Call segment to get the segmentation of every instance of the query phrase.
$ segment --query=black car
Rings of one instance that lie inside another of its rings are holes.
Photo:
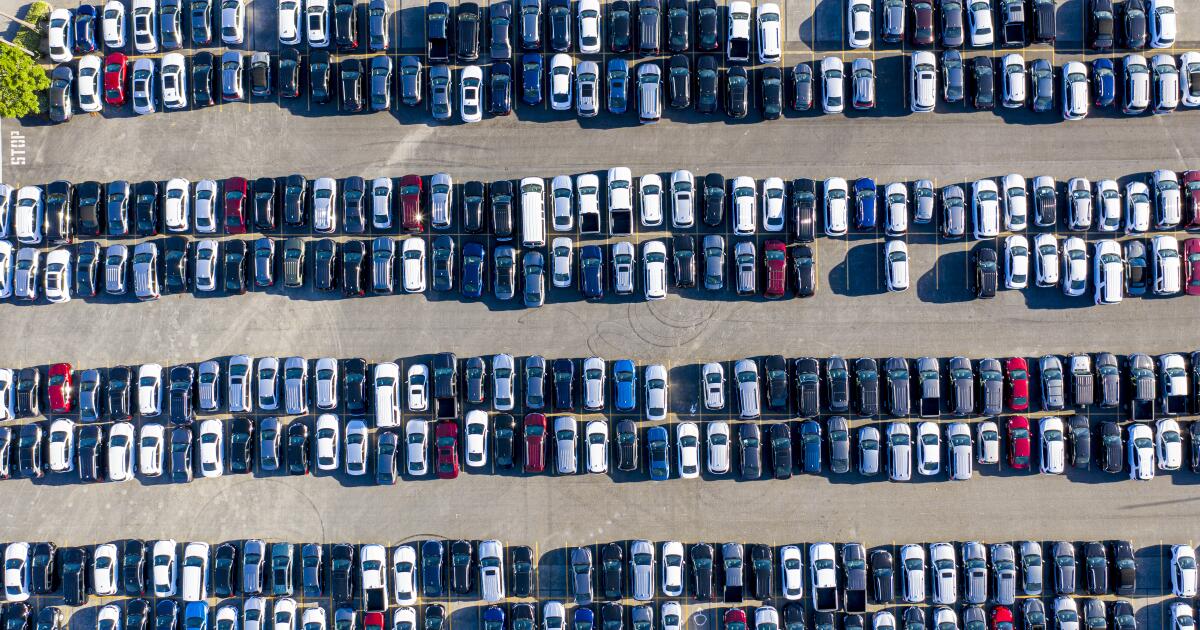
[[[347,412],[361,414],[366,412],[368,407],[367,392],[367,362],[360,358],[352,358],[342,361],[342,396]]]
[[[599,568],[600,590],[606,599],[620,600],[623,596],[623,580],[624,550],[620,543],[612,542],[605,545],[600,551]]]
[[[7,479],[11,477],[11,454],[13,438],[13,430],[8,427],[0,427],[0,479]]]
[[[571,0],[547,0],[547,22],[549,46],[551,51],[558,52],[569,52],[571,45]]]
[[[86,549],[81,547],[64,547],[59,551],[60,557],[64,603],[69,606],[83,606],[87,601],[87,585],[86,572],[88,565],[88,555]],[[5,612],[6,618],[13,609],[9,608]]]
[[[278,87],[279,95],[283,98],[298,98],[301,93],[301,81],[300,76],[301,62],[300,53],[293,47],[284,47],[279,56],[278,65]]]
[[[1056,6],[1054,0],[1033,0],[1032,6],[1033,28],[1033,41],[1040,43],[1054,43],[1056,36]]]
[[[123,581],[125,594],[132,596],[139,596],[145,593],[146,577],[146,565],[147,547],[141,540],[131,539],[125,541],[122,549],[120,574]]]
[[[131,416],[131,402],[132,388],[131,381],[134,377],[133,369],[127,366],[116,366],[108,370],[106,404],[109,418],[114,421],[121,421],[128,420]]]
[[[672,238],[673,263],[676,288],[691,288],[696,286],[695,255],[695,241],[693,237],[688,235],[677,235]]]
[[[815,294],[817,281],[815,258],[811,247],[804,245],[796,245],[791,250],[791,256],[795,289],[799,298],[810,297]]]
[[[365,233],[367,226],[367,221],[365,203],[367,188],[364,178],[357,176],[350,176],[343,180],[341,193],[339,197],[339,206],[338,210],[343,220],[343,228],[345,232],[357,234]]]
[[[104,434],[102,425],[86,424],[80,427],[76,445],[76,461],[80,482],[95,482],[100,480],[103,475],[102,462],[104,461],[101,457],[104,447]]]
[[[1131,543],[1127,541],[1120,540],[1111,542],[1112,548],[1114,575],[1113,574],[1114,592],[1118,595],[1125,596],[1132,595],[1136,588],[1136,579],[1137,569],[1135,557]]]
[[[129,232],[129,207],[131,195],[131,186],[126,180],[117,180],[105,184],[105,212],[106,234],[112,237],[128,236]]]
[[[141,598],[127,599],[125,613],[124,630],[147,630],[150,622],[151,610],[150,604],[148,600]]]
[[[479,57],[479,45],[482,15],[479,4],[475,2],[462,2],[457,6],[456,25],[456,52],[459,60],[465,62],[476,61]]]
[[[237,548],[233,543],[226,542],[219,545],[215,551],[212,566],[212,583],[215,596],[221,598],[233,596],[235,585],[237,581],[236,571],[237,563]]]
[[[191,94],[192,102],[197,106],[210,106],[215,103],[213,87],[215,61],[212,53],[205,51],[200,51],[191,56]]]
[[[688,57],[683,54],[677,54],[669,58],[667,84],[668,92],[668,105],[673,108],[685,108],[690,107],[691,101],[690,89],[691,83],[691,75]]]
[[[551,365],[554,396],[554,406],[556,410],[568,411],[573,409],[573,386],[575,375],[575,368],[573,360],[560,358],[553,361]]]
[[[314,285],[317,290],[328,291],[336,289],[339,269],[338,258],[338,250],[336,242],[331,239],[320,239],[314,243],[313,263]]]
[[[482,404],[487,396],[486,385],[487,370],[485,361],[479,357],[470,357],[464,363],[464,375],[466,390],[466,399],[468,403],[477,404]]]
[[[998,261],[996,252],[994,248],[983,246],[974,252],[975,272],[975,284],[976,296],[981,299],[989,299],[995,297],[998,281]]]
[[[433,279],[432,286],[433,291],[448,291],[453,290],[455,274],[455,242],[449,235],[443,235],[434,239],[432,246],[432,254],[430,258]]]
[[[424,630],[442,630],[445,624],[445,608],[439,604],[433,604],[425,606],[423,614],[424,620]]]
[[[795,386],[795,406],[797,414],[801,417],[808,418],[814,417],[819,413],[820,401],[820,394],[819,363],[816,359],[808,358],[799,358],[794,360],[792,379]]]
[[[100,259],[102,255],[99,243],[95,241],[87,241],[79,244],[75,254],[74,283],[74,294],[78,297],[93,297],[97,294],[100,263]]]
[[[749,560],[749,568],[752,575],[751,584],[754,598],[764,600],[770,599],[772,595],[772,571],[773,565],[771,547],[764,544],[747,544],[747,549]]]
[[[133,186],[134,208],[134,228],[137,236],[154,236],[158,234],[158,218],[159,214],[158,185],[155,181],[142,181]]]
[[[706,543],[695,543],[689,549],[689,563],[692,569],[693,583],[693,597],[700,601],[711,601],[713,596],[713,547]]]
[[[26,367],[18,371],[17,376],[15,403],[17,417],[25,417],[40,415],[40,392],[41,372],[35,367]]]
[[[501,2],[489,5],[489,42],[490,58],[495,59],[510,59],[512,55],[511,28],[513,17],[512,2]]]
[[[697,59],[696,83],[697,96],[695,104],[697,112],[709,114],[716,112],[719,104],[719,74],[717,60],[713,55],[702,55]]]
[[[875,604],[886,605],[891,604],[894,598],[893,563],[892,555],[888,550],[879,549],[871,553],[869,557],[869,568],[871,579],[873,600]]]
[[[274,230],[276,226],[275,209],[276,183],[274,179],[269,177],[262,177],[254,180],[251,185],[251,191],[253,206],[254,223],[256,228],[261,231]]]
[[[363,64],[358,58],[342,59],[339,64],[340,84],[340,107],[343,112],[361,112],[364,106],[363,91]]]
[[[805,178],[792,179],[790,191],[791,216],[793,224],[794,238],[801,243],[807,243],[815,241],[816,209],[816,186],[814,180]]]
[[[287,424],[286,461],[288,474],[295,475],[306,475],[309,470],[309,435],[308,426],[302,422],[293,421]]]
[[[75,207],[73,211],[75,219],[75,231],[81,236],[98,236],[102,233],[103,206],[103,187],[98,181],[86,181],[75,186]]]
[[[493,62],[489,78],[489,92],[488,111],[495,115],[509,115],[512,111],[512,93],[513,75],[512,66],[506,62]]]
[[[743,479],[757,479],[761,476],[762,462],[762,456],[761,433],[758,425],[751,423],[740,423],[739,428],[739,458],[740,474]]]
[[[788,403],[788,377],[786,361],[781,355],[767,355],[763,361],[763,367],[766,379],[767,397],[767,408],[774,410],[786,410]]]
[[[1086,416],[1080,414],[1076,414],[1068,420],[1068,441],[1072,465],[1076,468],[1086,469],[1090,466],[1092,437],[1089,422]]]
[[[884,362],[883,370],[887,385],[887,402],[888,412],[897,417],[905,417],[909,415],[911,396],[910,382],[911,376],[907,359],[899,357],[891,357]]]
[[[30,423],[21,426],[18,441],[18,457],[19,469],[22,476],[28,478],[39,478],[44,475],[43,458],[43,431],[40,425],[36,423]]]
[[[616,445],[617,455],[617,469],[623,471],[633,471],[638,469],[638,435],[636,425],[630,420],[622,420],[617,423]]]
[[[870,416],[876,415],[879,410],[879,375],[877,362],[871,358],[860,358],[855,361],[854,373],[857,392],[858,410],[861,415]]]
[[[710,173],[704,176],[703,185],[703,222],[710,227],[716,227],[721,225],[725,214],[726,186],[724,177],[717,173]]]
[[[320,104],[329,103],[332,99],[331,86],[334,69],[329,52],[321,49],[310,51],[308,67],[310,97],[312,102]]]
[[[1108,593],[1108,581],[1109,569],[1106,548],[1103,542],[1092,542],[1084,544],[1083,561],[1088,593],[1092,595],[1104,595]]]
[[[500,180],[489,183],[489,191],[492,231],[497,240],[503,241],[512,239],[514,234],[513,205],[514,191],[512,180]]]
[[[737,119],[743,118],[747,115],[749,106],[749,79],[746,69],[740,66],[728,67],[726,78],[726,95],[725,105],[726,113],[731,117]]]
[[[829,410],[836,413],[843,413],[849,411],[849,367],[844,358],[834,356],[827,359],[826,364],[826,379],[828,392]]]
[[[443,352],[434,355],[432,363],[433,381],[433,393],[436,405],[435,413],[443,414],[448,411],[452,417],[457,406],[458,394],[457,390],[458,384],[457,359],[455,353]],[[449,405],[449,409],[442,409],[442,405]]]
[[[421,562],[420,573],[422,581],[422,596],[427,597],[440,597],[443,593],[443,580],[445,548],[442,542],[435,540],[426,540],[420,547]]]
[[[308,180],[302,175],[294,174],[286,177],[283,184],[283,216],[284,224],[292,227],[301,226],[305,223],[306,209],[306,195],[308,187]]]
[[[771,120],[779,118],[782,113],[783,105],[783,77],[782,70],[775,66],[767,66],[760,71],[760,86],[761,110],[764,119]]]
[[[529,597],[533,591],[533,571],[534,565],[533,550],[527,546],[512,546],[508,550],[511,572],[511,578],[510,582],[513,597]]]
[[[358,11],[354,0],[334,0],[333,12],[334,16],[333,23],[334,43],[339,50],[352,50],[358,48]]]
[[[1088,14],[1088,40],[1091,48],[1098,50],[1110,50],[1114,46],[1115,28],[1114,6],[1112,0],[1090,0]]]
[[[628,0],[614,0],[608,4],[608,22],[609,48],[611,53],[625,53],[632,50],[633,41],[632,30],[632,17],[631,6]]]
[[[485,228],[484,218],[487,195],[485,184],[477,179],[465,183],[463,187],[463,227],[466,232],[477,233]]]
[[[229,451],[228,455],[229,459],[228,465],[231,473],[247,473],[252,471],[253,467],[254,423],[247,417],[236,417],[230,422]]]
[[[264,53],[260,55],[256,53],[251,58],[249,69],[249,75],[251,90],[251,95],[261,97],[268,97],[271,93],[271,64],[270,57]]]
[[[368,256],[366,243],[353,239],[342,244],[341,264],[343,293],[347,296],[361,296],[365,292],[363,287],[365,271],[367,266],[365,262]]]
[[[75,205],[75,188],[70,182],[63,180],[57,180],[47,185],[44,206],[45,215],[44,219],[45,231],[45,237],[48,243],[55,244],[67,243],[71,240],[72,224],[71,215]]]
[[[452,592],[462,595],[470,593],[472,588],[472,577],[474,561],[473,554],[473,545],[467,540],[454,540],[450,546],[451,568],[450,579]]]
[[[324,591],[323,587],[324,575],[324,556],[322,546],[314,543],[310,543],[301,546],[302,590],[305,597],[321,597]]]
[[[688,0],[668,0],[667,19],[667,49],[672,52],[687,52],[690,45],[690,17]]]
[[[493,420],[493,452],[496,465],[503,469],[511,469],[515,464],[516,424],[515,418],[510,414],[502,413],[495,416]]]
[[[1121,23],[1124,42],[1124,47],[1132,49],[1139,49],[1145,47],[1147,40],[1147,16],[1144,6],[1139,2],[1132,2],[1127,0],[1122,7]]]
[[[781,628],[784,630],[807,630],[807,626],[803,604],[796,602],[790,602],[784,606],[782,614],[782,624]]]
[[[157,600],[155,611],[155,630],[177,630],[180,610],[180,606],[175,600],[168,598],[162,598]]]
[[[1113,474],[1118,474],[1122,472],[1124,467],[1124,446],[1121,429],[1117,423],[1112,421],[1106,421],[1099,424],[1099,463],[1105,472]]]
[[[175,483],[186,483],[191,481],[193,477],[192,451],[193,435],[191,427],[179,427],[172,430],[170,434],[169,455],[169,472],[171,481]]]
[[[482,296],[484,287],[487,282],[486,276],[487,258],[486,250],[483,245],[475,242],[469,242],[464,244],[462,256],[462,269],[461,273],[462,291],[463,298],[476,299]]]
[[[47,594],[56,590],[57,584],[56,555],[56,546],[50,542],[37,542],[30,545],[30,591],[35,594]]]
[[[425,27],[428,61],[433,62],[448,62],[454,37],[452,22],[453,18],[448,3],[438,1],[429,3],[425,13],[426,23]]]
[[[339,603],[349,603],[354,596],[354,583],[355,549],[352,544],[340,543],[332,546],[330,557],[330,584],[333,601]]]
[[[793,459],[791,441],[791,431],[787,424],[781,423],[773,423],[769,429],[769,435],[772,460],[773,474],[776,479],[787,479],[791,477]]]
[[[976,110],[993,110],[995,105],[995,80],[991,57],[984,55],[973,57],[971,61],[971,75],[973,79],[974,90],[973,97],[973,105]]]
[[[276,597],[283,596],[291,596],[293,592],[293,569],[294,547],[290,542],[275,542],[270,545],[271,594]]]
[[[195,395],[195,370],[189,365],[179,365],[171,368],[169,375],[168,391],[169,395],[169,413],[171,422],[176,425],[188,425],[194,420],[193,403]]]
[[[244,294],[247,289],[246,277],[247,261],[247,246],[245,241],[238,239],[233,239],[224,242],[222,271],[225,289],[227,294]]]
[[[181,236],[172,236],[163,240],[162,246],[163,256],[163,293],[174,294],[186,292],[190,285],[190,276],[188,272],[188,242],[186,238]]]

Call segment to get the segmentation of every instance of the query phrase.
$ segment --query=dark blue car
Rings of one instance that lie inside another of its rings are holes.
[[[626,412],[635,410],[637,402],[637,380],[635,364],[631,360],[624,359],[613,362],[613,378],[615,393],[615,405],[617,410]]]
[[[482,619],[483,630],[505,630],[505,615],[504,611],[500,606],[492,605],[485,610]]]
[[[876,184],[871,178],[861,178],[855,181],[854,190],[856,213],[856,228],[862,230],[870,230],[875,228],[876,222]]]
[[[612,58],[607,63],[608,96],[607,103],[607,108],[610,113],[617,114],[624,114],[627,108],[628,100],[627,92],[629,79],[629,71],[627,62],[620,58]]]
[[[490,91],[489,112],[495,115],[507,115],[512,112],[512,69],[510,64],[506,62],[496,62],[492,64],[490,79]]]
[[[586,300],[601,300],[604,296],[604,258],[603,251],[598,245],[587,245],[580,249],[580,289]]]
[[[464,297],[471,298],[480,298],[486,285],[486,268],[487,256],[485,248],[481,244],[474,242],[469,242],[463,245],[462,276],[462,292]]]
[[[521,56],[523,90],[522,91],[522,101],[529,105],[537,105],[541,103],[543,98],[543,64],[542,55],[535,53],[528,53]]]
[[[667,430],[661,426],[654,426],[647,430],[646,437],[650,477],[652,481],[660,481],[667,480],[670,475],[670,469],[669,438]]]
[[[423,596],[428,597],[438,597],[442,595],[443,587],[442,579],[444,558],[444,544],[437,540],[427,540],[421,544],[421,567],[420,572],[423,583]],[[426,615],[430,614],[427,609]]]
[[[97,51],[97,46],[95,37],[97,12],[93,5],[83,4],[77,8],[74,17],[74,29],[75,35],[74,52],[81,55]]]
[[[574,614],[574,619],[573,630],[592,630],[594,627],[594,612],[588,607],[583,606],[576,608]]]
[[[1115,75],[1113,62],[1107,58],[1099,58],[1093,62],[1093,92],[1095,96],[1095,105],[1099,107],[1108,107],[1115,101]]]

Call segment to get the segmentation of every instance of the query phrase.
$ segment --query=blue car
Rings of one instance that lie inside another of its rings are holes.
[[[188,602],[185,607],[183,628],[186,630],[207,630],[208,611],[209,605],[205,602]]]
[[[504,611],[500,606],[492,605],[485,610],[482,619],[483,630],[505,630],[505,615]]]
[[[580,289],[585,299],[594,301],[604,298],[604,259],[603,250],[597,245],[588,245],[581,248],[579,257]]]
[[[670,475],[670,460],[669,437],[666,428],[659,426],[654,426],[647,430],[646,437],[650,478],[654,481],[660,481],[667,480]]]
[[[871,178],[861,178],[855,181],[854,190],[856,213],[856,229],[865,230],[875,229],[876,219],[876,184]]]
[[[588,607],[583,606],[576,608],[574,614],[574,619],[573,630],[593,630],[594,626],[594,612]]]
[[[486,271],[487,256],[485,248],[480,243],[468,242],[463,247],[462,274],[462,292],[464,297],[471,298],[480,298],[486,285]]]
[[[637,402],[637,383],[636,368],[633,362],[627,359],[622,359],[614,362],[613,367],[613,378],[615,393],[615,406],[617,410],[626,412],[635,410]]]
[[[75,34],[74,53],[81,55],[93,52],[97,50],[96,38],[96,23],[97,13],[94,6],[87,4],[82,4],[76,10],[74,17],[74,30]]]
[[[1115,99],[1115,75],[1113,62],[1107,58],[1099,58],[1093,62],[1093,92],[1095,96],[1095,105],[1099,107],[1106,107],[1111,106]]]
[[[627,108],[628,100],[627,94],[629,77],[628,64],[623,58],[611,58],[607,64],[608,91],[607,108],[611,114],[624,114]]]
[[[522,91],[522,101],[529,105],[537,105],[541,103],[543,98],[543,64],[542,55],[535,53],[528,53],[521,56],[523,90]]]

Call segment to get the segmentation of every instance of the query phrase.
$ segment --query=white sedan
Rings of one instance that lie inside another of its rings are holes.
[[[367,467],[367,451],[369,440],[366,423],[361,420],[350,420],[346,425],[344,441],[345,463],[345,470],[348,475],[359,476],[365,474]]]
[[[560,175],[553,178],[551,182],[552,214],[552,226],[555,231],[562,232],[569,232],[574,230],[573,203],[574,191],[571,177],[566,175]]]
[[[46,254],[45,270],[43,276],[45,297],[50,303],[64,303],[70,301],[72,287],[71,276],[72,268],[70,251],[66,249],[56,249]]]
[[[693,174],[687,170],[677,170],[671,175],[672,223],[674,228],[687,228],[694,226],[694,208],[695,180]]]
[[[782,232],[785,225],[785,188],[783,180],[777,177],[770,177],[763,181],[762,190],[763,229],[768,232]]]
[[[493,404],[497,411],[511,411],[514,406],[514,373],[515,365],[512,355],[502,353],[494,356],[492,360]]]
[[[392,555],[392,566],[394,595],[397,604],[404,606],[415,604],[417,596],[416,570],[417,556],[415,548],[410,545],[402,545],[395,548]]]
[[[676,429],[679,473],[681,478],[689,479],[699,477],[699,450],[700,437],[697,425],[692,422],[683,422],[678,425]]]
[[[410,237],[403,241],[401,256],[402,258],[403,282],[405,291],[409,293],[420,293],[425,291],[426,285],[426,249],[424,239],[419,237]]]
[[[651,173],[643,175],[639,179],[640,220],[642,225],[649,227],[663,225],[663,212],[662,201],[663,197],[662,180],[659,175]]]
[[[75,424],[72,420],[64,418],[58,418],[51,423],[49,433],[48,456],[48,465],[50,470],[57,473],[68,472],[74,470],[74,442]]]
[[[101,596],[111,596],[117,594],[118,574],[118,554],[116,544],[107,543],[96,546],[92,565],[93,569],[92,573],[93,587],[95,594]]]
[[[996,183],[990,179],[976,180],[972,185],[972,209],[974,228],[974,235],[977,240],[998,237],[1000,229],[999,192]]]
[[[173,51],[163,56],[160,62],[160,68],[159,79],[162,102],[165,108],[174,110],[187,108],[188,104],[187,95],[187,75],[184,55]]]
[[[848,185],[846,179],[839,177],[834,177],[825,180],[823,184],[824,196],[824,228],[827,236],[841,236],[846,234],[848,229]]]
[[[1147,481],[1153,479],[1155,475],[1155,455],[1153,435],[1149,426],[1141,423],[1135,423],[1129,426],[1127,440],[1130,471],[1130,479]]]
[[[407,470],[409,475],[418,476],[425,475],[428,471],[428,453],[429,431],[428,421],[421,419],[411,419],[406,423],[405,430],[406,454]]]
[[[148,477],[161,477],[166,449],[165,428],[162,424],[154,423],[145,423],[140,429],[137,466],[142,475]]]
[[[873,9],[871,0],[849,0],[846,25],[848,45],[853,49],[862,49],[871,47],[873,31]]]
[[[608,469],[608,423],[604,420],[594,420],[588,422],[585,428],[585,435],[586,465],[589,473],[605,473]]]
[[[340,442],[339,436],[340,430],[338,418],[332,414],[322,414],[316,422],[315,439],[315,456],[317,469],[324,471],[335,471],[339,468],[340,456],[339,452]]]
[[[571,56],[563,53],[557,53],[550,59],[549,77],[550,104],[553,110],[560,111],[570,110],[573,104],[572,91],[572,85],[573,61]]]
[[[927,421],[918,424],[916,440],[917,468],[918,473],[924,476],[932,476],[937,474],[941,471],[940,455],[941,457],[940,436],[937,424]]]
[[[706,425],[707,465],[709,474],[720,475],[728,473],[730,465],[730,434],[728,422],[720,421],[708,421]]]
[[[643,285],[645,300],[660,300],[665,299],[667,292],[667,250],[662,241],[652,240],[643,244],[643,264],[644,280]]]
[[[428,410],[428,389],[430,372],[428,366],[424,364],[412,364],[407,371],[407,404],[409,411],[420,412]]]
[[[166,184],[163,194],[163,219],[168,231],[175,232],[183,232],[189,228],[190,220],[190,205],[189,184],[188,180],[181,178],[171,178]]]
[[[903,240],[896,239],[887,241],[885,248],[885,278],[888,291],[895,292],[906,291],[909,287],[909,257],[907,245]]]
[[[1028,242],[1025,236],[1017,234],[1008,236],[1004,242],[1004,252],[1006,267],[1005,285],[1009,289],[1024,289],[1028,286],[1029,266],[1029,251]]]
[[[1182,464],[1183,450],[1181,432],[1178,422],[1168,417],[1157,421],[1156,426],[1157,439],[1156,441],[1158,468],[1164,471],[1172,471],[1179,470]]]
[[[465,466],[473,468],[484,467],[487,463],[487,451],[488,417],[486,412],[478,409],[473,409],[466,413],[465,424]]]
[[[159,415],[162,410],[162,375],[163,369],[161,365],[151,363],[140,365],[138,372],[137,395],[139,411],[142,416],[150,417]]]
[[[737,176],[732,183],[732,205],[733,233],[739,235],[749,235],[754,233],[755,229],[756,202],[757,196],[754,180],[747,176]]]
[[[460,117],[464,123],[479,122],[482,118],[483,109],[482,104],[483,96],[483,74],[479,66],[470,65],[461,69],[460,88]]]
[[[785,599],[792,601],[802,599],[804,589],[803,580],[803,566],[800,548],[794,545],[788,545],[780,548],[780,564],[781,590]]]
[[[645,370],[645,403],[646,419],[653,421],[665,420],[668,404],[668,374],[666,368],[659,364],[649,365]]]

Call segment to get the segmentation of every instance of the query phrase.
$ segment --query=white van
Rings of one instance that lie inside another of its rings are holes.
[[[543,247],[546,242],[546,223],[544,197],[545,189],[544,181],[540,178],[534,177],[529,177],[521,180],[520,184],[522,223],[522,244],[527,247]]]

